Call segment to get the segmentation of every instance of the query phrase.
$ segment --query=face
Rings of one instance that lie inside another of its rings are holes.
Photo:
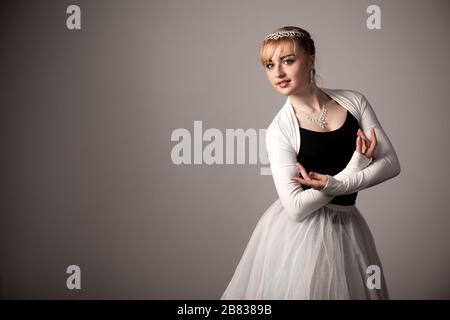
[[[300,49],[296,54],[291,46],[281,45],[276,49],[272,58],[264,66],[266,74],[271,85],[280,93],[287,96],[300,92],[310,85],[309,82],[310,70],[312,70],[314,58],[305,54],[304,50]]]

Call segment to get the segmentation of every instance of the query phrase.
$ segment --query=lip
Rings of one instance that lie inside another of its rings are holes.
[[[289,80],[283,80],[276,83],[277,87],[278,86],[289,83],[291,81]]]

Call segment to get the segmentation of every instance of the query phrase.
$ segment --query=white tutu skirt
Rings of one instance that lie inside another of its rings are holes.
[[[220,299],[281,299],[389,299],[381,264],[372,235],[366,222],[355,205],[345,206],[329,204],[319,209],[300,222],[290,219],[278,198],[261,217],[256,226],[232,278]],[[378,266],[379,281],[377,287],[368,285],[368,280],[374,273],[366,270],[372,265]]]

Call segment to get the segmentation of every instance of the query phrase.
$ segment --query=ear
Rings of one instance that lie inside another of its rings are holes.
[[[315,68],[315,55],[310,55],[309,58],[309,67],[311,68]]]

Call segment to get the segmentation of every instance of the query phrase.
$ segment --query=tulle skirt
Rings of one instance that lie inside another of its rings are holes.
[[[389,299],[381,264],[372,235],[366,222],[355,205],[345,206],[329,204],[317,210],[301,222],[297,222],[289,217],[278,198],[262,215],[255,228],[233,275],[221,299],[330,299]]]

